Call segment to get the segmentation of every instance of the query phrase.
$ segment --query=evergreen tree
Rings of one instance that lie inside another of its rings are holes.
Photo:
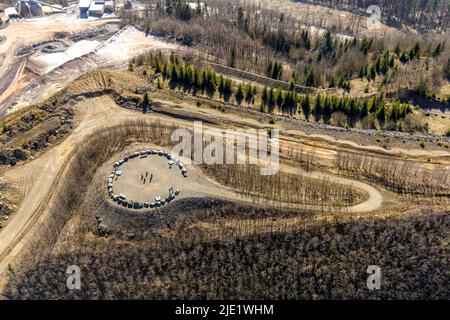
[[[272,61],[269,61],[269,62],[266,68],[266,73],[267,77],[270,77],[271,79],[273,71],[273,66]]]
[[[160,78],[158,76],[157,81],[157,87],[158,89],[162,89],[163,87],[162,83]]]
[[[440,42],[439,42],[435,49],[433,53],[433,57],[438,57],[442,52],[444,48],[444,43]]]
[[[289,89],[290,91],[294,91],[295,89],[295,84],[294,80],[291,79],[289,83]]]
[[[315,99],[314,108],[314,112],[316,120],[316,121],[320,120],[320,118],[322,115],[323,110],[323,106],[322,102],[323,102],[322,98],[320,94],[317,94]]]
[[[302,98],[302,103],[301,107],[306,120],[308,120],[311,112],[311,105],[310,96],[308,93],[304,98],[303,100]]]
[[[252,85],[250,83],[246,86],[245,93],[245,99],[247,102],[247,103],[251,104],[253,103],[253,99],[254,97]]]
[[[224,92],[225,84],[225,80],[222,74],[220,74],[218,82],[218,90],[221,96]]]
[[[310,38],[309,33],[307,30],[303,30],[301,34],[302,43],[305,49],[309,51],[311,48],[311,42]]]
[[[417,59],[419,58],[420,52],[420,45],[418,41],[411,50],[409,56],[410,60]]]
[[[166,62],[164,61],[162,69],[162,73],[163,79],[165,79],[169,77],[169,70]]]
[[[149,97],[147,92],[146,91],[143,97],[143,104],[142,102],[143,111],[144,115],[149,109],[150,105]]]
[[[261,98],[263,104],[266,105],[268,104],[268,91],[267,86],[264,86],[262,93]]]
[[[281,108],[283,104],[284,100],[284,93],[281,87],[278,87],[276,93],[276,103],[279,109],[280,108]]]
[[[171,81],[177,82],[179,80],[178,71],[178,70],[175,64],[172,64],[171,67],[170,71],[170,75]]]
[[[401,45],[397,44],[394,50],[394,53],[399,57],[400,57],[401,49],[400,51],[400,46]]]
[[[386,113],[385,106],[384,102],[382,102],[377,106],[376,115],[376,116],[380,124],[384,124],[386,116]]]
[[[211,71],[210,73],[208,70],[207,75],[207,79],[208,77],[207,83],[207,87],[208,91],[212,94],[216,91],[217,85],[216,75],[215,72]]]
[[[368,79],[371,80],[375,80],[376,76],[376,69],[375,65],[372,65],[369,70],[368,75]]]
[[[239,104],[237,105],[241,105],[241,104],[244,98],[244,94],[242,86],[241,82],[240,84],[239,82],[237,90],[235,94],[235,98],[237,103]]]
[[[332,75],[332,76],[329,83],[329,88],[332,88],[336,86],[336,81],[334,75]]]
[[[333,51],[334,50],[333,46],[333,42],[331,34],[331,32],[327,31],[324,36],[321,43],[320,50],[320,51],[322,55],[326,56],[330,55]]]
[[[305,86],[314,87],[315,85],[315,78],[313,70],[309,68],[308,68],[304,71],[306,71]]]
[[[231,50],[230,54],[230,58],[229,65],[230,67],[235,68],[236,66],[236,52],[234,46]]]

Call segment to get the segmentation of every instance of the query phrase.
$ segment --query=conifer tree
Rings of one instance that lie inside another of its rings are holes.
[[[239,83],[237,89],[236,94],[235,92],[235,97],[236,101],[238,104],[239,105],[241,104],[243,99],[244,99],[244,94],[243,90],[242,85],[243,84]]]

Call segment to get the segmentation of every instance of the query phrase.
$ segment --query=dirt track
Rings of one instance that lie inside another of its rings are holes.
[[[155,49],[168,50],[178,50],[178,46],[153,36],[146,36],[145,33],[130,26],[125,27],[106,39],[101,33],[91,40],[80,40],[88,30],[99,31],[108,21],[102,20],[86,21],[78,19],[72,14],[59,14],[36,19],[26,19],[12,22],[7,28],[0,30],[0,36],[7,38],[0,47],[0,117],[6,113],[28,105],[38,103],[57,92],[82,74],[100,67],[115,67],[125,65],[131,57],[148,50]],[[66,38],[64,45],[56,52],[47,52],[45,47],[42,51],[39,44],[57,46]],[[65,38],[52,41],[54,35],[62,30],[66,32]],[[81,34],[76,41],[68,41],[67,37]],[[106,31],[106,35],[110,34],[111,27]]]

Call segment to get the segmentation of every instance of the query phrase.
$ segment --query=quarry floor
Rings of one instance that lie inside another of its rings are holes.
[[[0,30],[0,37],[5,40],[0,43],[0,116],[28,105],[38,103],[51,96],[80,76],[89,71],[102,67],[117,67],[127,64],[129,59],[149,49],[178,50],[179,46],[154,36],[148,35],[130,26],[119,30],[118,19],[108,19],[90,20],[78,19],[76,14],[57,14],[49,16],[13,21],[5,28]],[[46,51],[49,46],[53,47],[54,52]],[[54,47],[63,47],[56,51]],[[76,41],[69,40],[76,36]]]

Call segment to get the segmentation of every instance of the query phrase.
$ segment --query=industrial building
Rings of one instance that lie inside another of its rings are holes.
[[[16,3],[16,7],[18,14],[22,17],[27,17],[31,15],[29,6],[27,1],[19,1]]]
[[[28,3],[30,15],[35,16],[40,16],[44,15],[44,13],[43,8],[41,4],[35,1],[29,1]]]
[[[82,18],[87,18],[88,16],[88,12],[91,2],[91,0],[80,0],[78,5],[79,11],[79,17]]]
[[[104,0],[95,0],[93,1],[92,1],[88,12],[89,16],[99,17],[103,17],[102,16],[104,12]]]
[[[42,16],[45,14],[49,14],[59,12],[65,12],[62,8],[55,5],[48,4],[44,2],[36,0],[21,0],[17,1],[15,7],[10,7],[5,9],[5,16],[9,19],[15,19],[23,17],[37,17]]]
[[[79,18],[87,18],[91,16],[96,17],[102,17],[104,13],[113,13],[115,6],[115,0],[80,0],[78,5],[79,11]]]
[[[105,3],[105,12],[111,12],[111,14],[114,10],[115,5],[113,0],[106,0]]]
[[[20,16],[17,11],[15,7],[7,7],[4,12],[7,19],[15,19],[20,18]]]

